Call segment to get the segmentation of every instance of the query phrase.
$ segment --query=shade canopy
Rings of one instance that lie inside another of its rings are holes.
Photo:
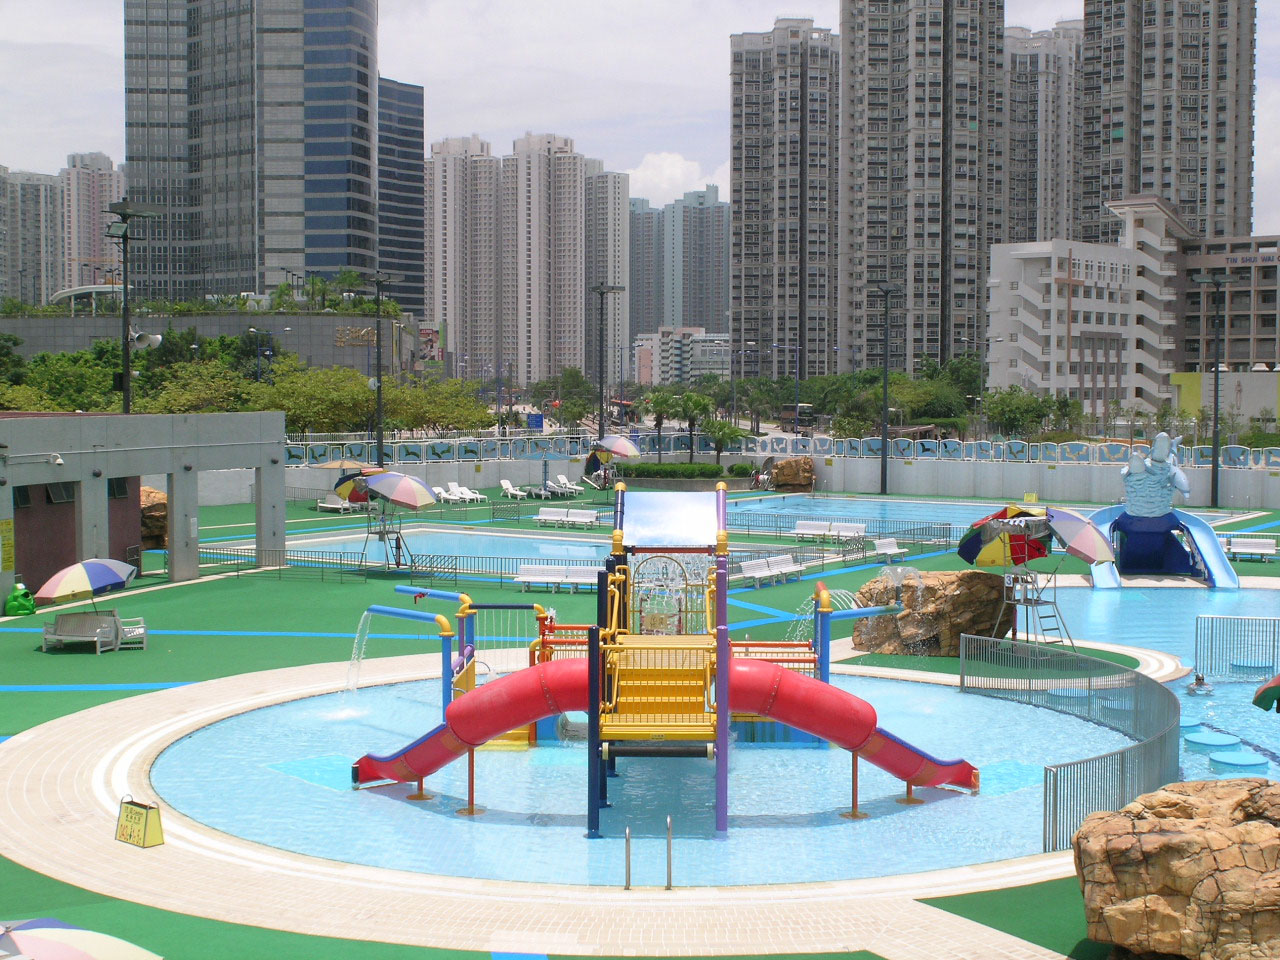
[[[74,926],[53,918],[43,918],[0,924],[0,955],[14,954],[49,960],[163,960],[159,955],[129,942],[107,934]]]
[[[415,510],[436,503],[436,498],[425,484],[417,478],[393,471],[389,471],[358,478],[357,482],[376,495],[394,504]]]
[[[37,603],[51,603],[87,599],[105,592],[123,587],[138,573],[137,568],[124,562],[108,559],[91,558],[64,568],[51,576],[37,592],[35,598]]]
[[[1067,552],[1090,564],[1115,560],[1111,543],[1092,520],[1070,509],[1045,505],[1011,504],[1005,508],[975,522],[959,542],[957,553],[963,560],[980,567],[1003,567],[1020,566],[1033,559],[1048,556],[1055,541]]]
[[[628,438],[620,435],[607,435],[594,442],[593,446],[597,449],[622,458],[639,456],[640,452],[636,444]]]

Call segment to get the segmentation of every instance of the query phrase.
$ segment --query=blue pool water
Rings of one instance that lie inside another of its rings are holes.
[[[361,753],[399,748],[434,726],[439,718],[438,681],[363,689],[344,703],[342,695],[305,699],[235,716],[190,735],[167,749],[152,768],[152,783],[166,803],[195,820],[257,842],[330,859],[440,874],[538,882],[620,885],[623,879],[622,834],[628,824],[633,832],[633,883],[659,885],[665,879],[665,819],[670,814],[676,836],[674,874],[677,885],[805,882],[886,875],[1021,856],[1041,851],[1042,766],[1106,752],[1128,742],[1110,730],[1037,708],[961,694],[951,688],[840,676],[835,683],[875,705],[882,727],[938,757],[967,759],[982,769],[981,795],[932,788],[917,791],[923,806],[900,806],[903,784],[864,760],[860,765],[860,806],[871,817],[855,822],[839,816],[850,804],[850,754],[833,748],[741,746],[732,751],[729,838],[713,838],[713,764],[704,760],[621,760],[602,822],[605,839],[585,840],[586,750],[579,744],[477,753],[476,802],[488,812],[476,818],[456,815],[466,802],[466,762],[460,759],[426,781],[436,800],[411,802],[406,785],[351,791],[349,766]],[[209,770],[232,774],[235,789],[210,789]]]
[[[408,527],[404,535],[410,551],[414,556],[439,555],[463,557],[507,557],[519,560],[604,560],[610,547],[605,540],[589,541],[553,536],[508,536],[490,533],[441,531],[417,532]],[[338,539],[314,538],[290,541],[293,547],[359,555],[366,552],[365,536]],[[368,542],[367,558],[375,563],[385,560],[385,546],[371,538]]]

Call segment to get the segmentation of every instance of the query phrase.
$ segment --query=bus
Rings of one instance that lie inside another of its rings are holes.
[[[816,417],[812,404],[800,403],[783,405],[780,411],[778,423],[780,428],[792,430],[802,430],[816,426]]]

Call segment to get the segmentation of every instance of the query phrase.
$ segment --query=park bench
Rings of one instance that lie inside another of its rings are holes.
[[[99,612],[80,611],[57,614],[53,622],[44,626],[42,637],[42,650],[47,651],[50,647],[61,648],[67,643],[94,643],[95,653],[123,649],[146,649],[147,632],[143,618],[121,619],[115,610]]]
[[[790,534],[798,539],[814,539],[818,540],[825,539],[831,534],[832,526],[831,522],[825,521],[816,521],[798,520]]]
[[[579,586],[590,587],[597,585],[598,569],[586,566],[570,566],[547,564],[520,564],[512,580],[521,584],[522,591],[527,591],[530,584],[545,585],[556,593],[561,585],[567,586],[574,593]]]
[[[803,566],[795,561],[791,554],[772,556],[767,559],[768,569],[779,577],[783,583],[793,574],[797,574],[796,579],[803,570]]]
[[[899,547],[895,538],[874,539],[872,552],[874,557],[884,557],[886,561],[892,563],[898,558],[908,556],[908,549]]]
[[[861,547],[865,541],[866,531],[866,525],[861,523],[850,523],[832,522],[830,535],[834,540],[846,542],[855,547]]]
[[[567,508],[562,508],[540,507],[536,517],[537,521],[540,525],[553,524],[558,526],[564,524],[567,518],[568,512]]]
[[[598,523],[598,517],[596,511],[592,509],[565,509],[564,525],[569,526],[593,526]]]
[[[1277,554],[1277,544],[1273,539],[1257,537],[1229,537],[1226,542],[1226,551],[1229,557],[1235,559],[1245,556],[1255,556],[1264,561]]]
[[[741,561],[740,568],[743,577],[754,582],[757,587],[761,586],[762,582],[774,583],[780,575],[769,567],[769,557]]]

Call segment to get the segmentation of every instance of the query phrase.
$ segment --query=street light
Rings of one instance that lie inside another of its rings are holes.
[[[754,354],[754,350],[748,351],[747,347],[756,347],[756,341],[744,341],[741,349],[731,352],[730,362],[731,386],[731,413],[732,421],[736,427],[738,422],[736,398],[735,358],[745,358],[749,351]]]
[[[376,380],[375,425],[376,463],[378,467],[384,467],[384,456],[383,445],[384,435],[383,412],[382,343],[381,306],[383,284],[392,280],[391,276],[380,271],[375,273],[369,278],[375,287],[375,376]]]
[[[624,292],[626,288],[620,285],[607,284],[602,281],[590,288],[591,292],[599,294],[599,315],[598,369],[599,389],[599,414],[597,439],[602,439],[604,434],[605,414],[605,364],[604,359],[605,351],[604,347],[605,337],[605,299],[607,294]]]
[[[979,373],[979,384],[978,395],[976,399],[976,410],[978,417],[979,430],[981,430],[984,422],[984,406],[985,384],[990,346],[993,343],[1001,343],[1005,341],[1003,337],[975,339],[960,337],[960,343],[973,343],[978,350],[978,357],[980,362]]]
[[[1226,320],[1226,305],[1224,301],[1218,322],[1214,326],[1215,355],[1213,365],[1212,447],[1213,455],[1211,466],[1211,506],[1216,509],[1219,505],[1219,472],[1220,460],[1219,437],[1220,377],[1222,363],[1222,330]],[[1216,297],[1221,299],[1222,289],[1234,282],[1235,278],[1230,273],[1211,273],[1203,271],[1190,278],[1193,282],[1214,287]],[[1209,319],[1208,303],[1202,303],[1204,318]],[[1202,296],[1208,296],[1206,291]]]
[[[120,219],[108,225],[106,236],[120,241],[122,256],[123,284],[121,313],[122,317],[121,347],[122,351],[121,386],[122,396],[122,412],[128,415],[131,411],[131,334],[129,318],[128,250],[130,221],[135,218],[152,218],[162,216],[163,209],[155,205],[136,203],[124,199],[108,205],[108,211]]]
[[[256,354],[255,371],[255,382],[261,382],[261,361],[263,353],[262,340],[264,332],[268,338],[268,347],[266,352],[268,357],[274,356],[271,349],[271,339],[274,335],[272,330],[261,330],[252,326],[248,328],[248,332],[255,334],[255,350]],[[291,327],[285,326],[282,332],[291,332]]]
[[[887,495],[888,461],[889,375],[890,311],[890,297],[895,294],[902,294],[902,289],[899,285],[888,282],[881,282],[873,284],[883,297],[884,316],[883,321],[882,358],[882,412],[881,437],[880,491],[881,495]]]

